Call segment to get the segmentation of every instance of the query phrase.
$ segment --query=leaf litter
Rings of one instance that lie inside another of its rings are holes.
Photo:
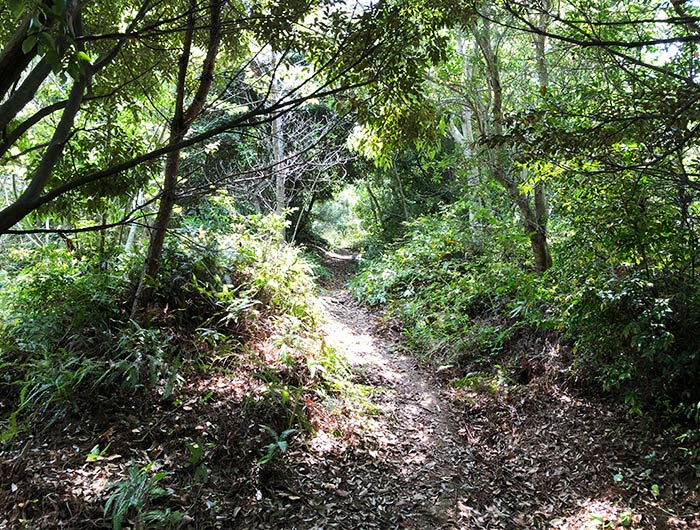
[[[252,366],[238,365],[228,372],[203,375],[186,384],[177,403],[119,396],[110,403],[86,403],[80,414],[68,413],[54,419],[49,429],[39,429],[0,446],[0,529],[112,528],[102,509],[110,493],[107,485],[126,476],[132,465],[169,473],[162,481],[168,493],[155,507],[179,510],[185,515],[172,527],[187,529],[499,529],[546,528],[566,530],[630,528],[659,529],[700,529],[700,497],[697,474],[700,462],[669,433],[627,413],[622,406],[578,393],[551,375],[557,370],[544,365],[525,386],[510,381],[502,387],[453,387],[449,382],[459,375],[454,367],[430,368],[402,348],[400,333],[381,315],[354,302],[342,285],[352,261],[338,254],[326,262],[336,272],[321,300],[327,313],[326,340],[345,353],[354,378],[354,391],[332,395],[311,392],[300,399],[312,428],[307,436],[291,434],[286,452],[263,466],[258,462],[271,439],[260,424],[282,431],[288,420],[279,409],[265,407],[265,387]],[[521,345],[532,360],[556,357],[555,346],[546,340],[530,340]]]

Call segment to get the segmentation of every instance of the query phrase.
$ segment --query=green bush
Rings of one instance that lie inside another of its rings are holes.
[[[569,334],[576,340],[579,363],[586,365],[605,388],[622,392],[629,404],[637,411],[650,406],[667,412],[678,404],[692,404],[700,401],[700,350],[695,339],[700,323],[700,290],[690,282],[681,288],[676,277],[670,284],[661,277],[653,281],[640,271],[625,271],[624,276],[615,274],[589,281],[580,295],[574,298],[571,308]]]
[[[296,329],[309,329],[315,320],[310,297],[313,291],[312,267],[295,248],[279,240],[280,221],[273,217],[244,217],[228,211],[225,222],[219,216],[216,229],[186,223],[166,245],[160,275],[153,280],[153,294],[143,326],[129,320],[129,309],[143,257],[112,253],[116,257],[110,262],[86,259],[68,251],[54,248],[22,249],[17,261],[23,264],[0,274],[0,366],[4,366],[3,392],[17,400],[17,409],[9,420],[10,433],[53,410],[79,409],[79,399],[97,402],[93,397],[113,398],[115,391],[157,387],[164,399],[172,393],[179,379],[178,370],[209,365],[219,349],[228,349],[257,334],[268,334],[283,320]]]
[[[634,411],[651,410],[686,417],[695,422],[700,421],[700,350],[696,339],[700,324],[700,288],[690,269],[679,270],[660,258],[657,262],[621,263],[618,256],[593,257],[591,247],[576,234],[555,241],[555,266],[543,274],[535,274],[528,266],[528,243],[515,229],[496,230],[496,225],[480,231],[468,224],[456,205],[442,214],[421,218],[407,225],[407,234],[380,258],[366,261],[350,287],[359,299],[372,305],[383,304],[401,321],[410,346],[423,353],[470,359],[481,366],[493,361],[521,331],[528,334],[539,330],[553,330],[575,345],[575,361],[572,373],[578,381],[593,382],[624,397]]]
[[[0,322],[0,336],[5,347],[14,348],[26,354],[50,351],[60,347],[90,347],[92,343],[101,339],[100,333],[114,321],[123,320],[123,312],[119,300],[123,297],[125,284],[117,271],[106,272],[95,262],[85,259],[76,258],[66,251],[52,248],[38,250],[32,253],[33,263],[14,274],[7,274],[0,288],[4,294],[0,298],[0,309],[3,316]]]
[[[454,207],[441,214],[422,217],[408,225],[407,235],[382,257],[365,262],[360,273],[351,283],[351,289],[357,298],[372,305],[385,304],[393,314],[400,318],[410,344],[419,351],[477,355],[494,353],[502,348],[515,324],[545,325],[556,314],[546,302],[555,296],[541,279],[522,265],[525,258],[523,238],[518,232],[502,227],[498,236],[493,234],[492,245],[485,246],[475,239],[474,232],[460,217],[459,209]],[[504,255],[511,256],[509,260],[502,260]]]

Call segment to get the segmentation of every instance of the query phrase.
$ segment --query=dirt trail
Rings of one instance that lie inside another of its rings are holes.
[[[327,312],[326,340],[345,354],[372,407],[360,415],[338,403],[330,403],[339,424],[339,430],[321,429],[306,449],[289,455],[284,473],[273,480],[263,502],[270,510],[261,510],[253,527],[300,529],[485,529],[552,528],[565,530],[607,528],[700,528],[700,498],[691,471],[691,459],[682,457],[676,445],[625,414],[618,406],[583,400],[548,382],[531,381],[528,387],[511,383],[500,389],[479,388],[458,391],[447,385],[448,378],[420,365],[413,356],[402,352],[399,334],[384,323],[380,315],[356,303],[343,287],[353,265],[349,255],[327,254],[326,262],[335,273],[322,300]],[[545,342],[526,346],[542,355],[557,356],[556,347]]]
[[[462,436],[458,434],[459,420],[442,391],[440,383],[429,370],[419,365],[415,358],[401,352],[399,334],[379,320],[378,314],[355,302],[342,286],[348,261],[346,256],[328,260],[340,279],[323,299],[328,312],[328,321],[324,329],[330,341],[347,356],[349,362],[364,384],[372,389],[373,401],[379,412],[366,424],[366,435],[378,448],[367,453],[399,473],[398,477],[384,477],[394,496],[385,498],[387,505],[395,507],[394,522],[405,528],[438,528],[451,523],[457,496],[455,486],[467,464],[472,458]]]
[[[262,502],[268,505],[267,520],[262,521],[260,515],[251,527],[315,529],[338,528],[357,529],[384,528],[433,529],[454,527],[453,515],[460,473],[472,456],[458,433],[457,418],[440,390],[440,383],[411,357],[401,353],[399,334],[381,321],[380,315],[355,302],[343,286],[353,266],[352,256],[328,253],[326,263],[334,273],[321,300],[327,319],[323,328],[327,342],[346,357],[359,389],[366,393],[360,410],[348,408],[342,402],[328,403],[334,411],[327,420],[337,419],[338,431],[322,427],[306,449],[289,455],[283,479],[273,480]]]

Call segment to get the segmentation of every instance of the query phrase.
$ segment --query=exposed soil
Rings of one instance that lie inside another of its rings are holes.
[[[298,519],[287,512],[283,518],[300,528],[389,528],[430,529],[552,528],[569,529],[630,527],[639,528],[700,528],[700,497],[697,487],[697,459],[689,458],[670,433],[658,432],[613,403],[583,398],[566,389],[554,376],[561,346],[544,337],[526,338],[515,343],[524,350],[515,354],[529,358],[528,374],[512,374],[527,382],[527,386],[511,380],[494,388],[486,385],[455,389],[447,383],[459,374],[452,369],[428,368],[402,349],[399,334],[377,313],[355,303],[339,282],[332,283],[325,299],[330,317],[326,330],[348,354],[351,364],[370,390],[379,413],[364,421],[357,443],[326,454],[315,452],[305,455],[309,466],[294,474],[299,491],[310,507],[326,506],[319,511],[300,509]],[[328,256],[327,264],[343,279],[351,265],[346,256]],[[321,481],[335,485],[327,491],[318,486]]]
[[[699,460],[687,454],[673,435],[629,415],[621,406],[577,394],[553,377],[562,347],[546,337],[530,337],[515,344],[530,361],[527,375],[508,374],[456,388],[450,382],[464,375],[452,367],[432,367],[404,350],[397,327],[379,313],[355,303],[343,286],[354,265],[351,255],[327,253],[325,261],[333,273],[320,300],[326,313],[325,340],[347,356],[355,385],[296,397],[315,432],[310,436],[290,435],[288,450],[263,466],[257,462],[270,438],[258,425],[284,428],[284,412],[266,397],[265,382],[256,375],[256,367],[237,364],[224,373],[200,377],[183,387],[177,402],[122,397],[58,417],[51,426],[0,446],[0,529],[112,528],[102,509],[113,490],[104,486],[128,476],[128,467],[154,464],[148,472],[167,471],[161,485],[170,490],[150,507],[187,511],[175,528],[200,529],[496,529],[539,528],[572,529],[615,528],[700,529]],[[204,448],[200,459],[193,458],[193,442]],[[105,452],[97,458],[87,456],[96,444]],[[200,463],[207,469],[206,481],[196,475]],[[151,528],[166,528],[162,521]]]

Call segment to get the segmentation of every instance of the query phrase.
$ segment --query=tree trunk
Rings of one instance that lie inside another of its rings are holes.
[[[272,120],[271,129],[273,152],[273,170],[275,177],[275,214],[283,219],[287,203],[286,192],[286,177],[284,167],[284,145],[282,120],[279,115]],[[281,227],[281,236],[284,241],[285,238],[285,226]]]
[[[392,173],[394,177],[396,184],[396,188],[397,194],[402,210],[404,221],[409,221],[409,214],[408,210],[406,197],[404,191],[402,183],[401,178],[394,164],[392,164]]]
[[[460,125],[459,129],[453,124],[451,129],[453,138],[456,144],[460,146],[466,159],[472,159],[475,155],[475,137],[472,122],[475,113],[468,101],[463,101],[461,106]],[[466,36],[460,32],[457,44],[458,53],[462,56],[464,65],[463,70],[463,86],[467,87],[474,84],[474,69],[472,63],[468,60]],[[475,192],[472,199],[473,204],[468,204],[468,211],[469,225],[474,235],[479,238],[483,231],[481,224],[477,220],[477,216],[475,210],[479,211],[482,207],[481,196]],[[479,164],[472,164],[467,181],[468,186],[476,189],[481,179]]]
[[[516,186],[510,190],[509,194],[513,197],[518,206],[524,221],[525,231],[529,238],[534,260],[534,267],[537,272],[544,272],[552,266],[552,259],[551,254],[547,240],[546,227],[546,205],[543,193],[543,186],[540,186],[538,191],[536,185],[535,194],[535,209],[533,210],[529,199]],[[526,174],[525,167],[522,174]]]
[[[553,265],[546,232],[547,216],[546,198],[543,182],[537,182],[534,187],[534,199],[532,203],[528,196],[522,192],[518,184],[510,154],[506,146],[488,147],[489,164],[493,178],[504,187],[508,195],[518,208],[523,219],[525,231],[530,241],[536,271],[543,272]],[[482,116],[485,132],[499,138],[503,137],[504,129],[503,98],[498,59],[493,47],[489,19],[483,19],[481,30],[475,21],[471,27],[485,63],[489,90],[489,103],[490,117]],[[535,43],[538,71],[539,90],[541,94],[546,93],[547,73],[544,57],[544,41],[537,37]],[[527,177],[527,172],[524,167],[520,177]]]
[[[177,145],[183,140],[191,124],[201,112],[212,84],[215,63],[221,36],[220,19],[221,0],[212,0],[210,4],[211,21],[207,55],[204,61],[197,91],[188,109],[184,110],[186,83],[195,26],[194,12],[196,7],[194,0],[191,0],[188,26],[183,45],[183,51],[179,60],[174,113],[170,128],[169,145]],[[164,173],[163,190],[161,194],[157,215],[153,225],[143,273],[140,279],[131,309],[131,319],[138,321],[143,307],[149,302],[152,295],[152,286],[148,283],[157,276],[165,239],[175,203],[181,154],[180,150],[173,150],[167,155]]]
[[[128,232],[125,244],[124,245],[124,253],[130,253],[133,246],[133,243],[136,235],[137,227],[137,223],[131,223]],[[142,199],[143,192],[140,188],[137,194],[132,203],[132,211],[136,209],[139,205]]]
[[[285,155],[284,134],[284,126],[282,116],[278,113],[273,119],[271,123],[271,137],[273,157],[273,172],[275,180],[275,214],[284,220],[285,210],[287,206],[286,185],[286,174],[284,160]],[[279,78],[274,78],[271,83],[271,94],[275,102],[281,97],[281,84]],[[286,228],[283,223],[280,234],[282,240],[286,240]],[[273,65],[278,61],[277,54],[273,53],[272,57]],[[277,71],[275,68],[273,75],[277,75]]]
[[[3,75],[0,78],[0,101],[3,100],[13,85],[18,82],[23,72],[29,65],[32,60],[36,55],[37,51],[36,44],[26,54],[22,49],[22,45],[28,34],[29,28],[30,16],[26,15],[20,26],[0,53],[0,71]]]
[[[370,184],[367,181],[366,187],[370,200],[371,210],[376,224],[383,230],[385,229],[384,224],[381,217],[381,209],[378,201],[376,197],[371,188]]]
[[[545,191],[545,186],[543,182],[539,182],[535,185],[534,194],[536,231],[530,236],[535,258],[535,267],[539,272],[543,272],[550,268],[553,264],[550,248],[547,239],[547,219],[548,215]]]
[[[550,249],[547,240],[547,230],[548,210],[546,196],[546,187],[542,179],[538,179],[533,189],[534,199],[536,231],[530,236],[534,254],[536,270],[543,272],[550,268],[553,263]],[[548,18],[544,10],[538,16],[537,26],[541,33],[534,35],[535,53],[538,74],[539,92],[541,97],[545,97],[548,90],[548,71],[546,61],[546,39],[545,32]],[[545,11],[551,9],[551,0],[544,0]]]

